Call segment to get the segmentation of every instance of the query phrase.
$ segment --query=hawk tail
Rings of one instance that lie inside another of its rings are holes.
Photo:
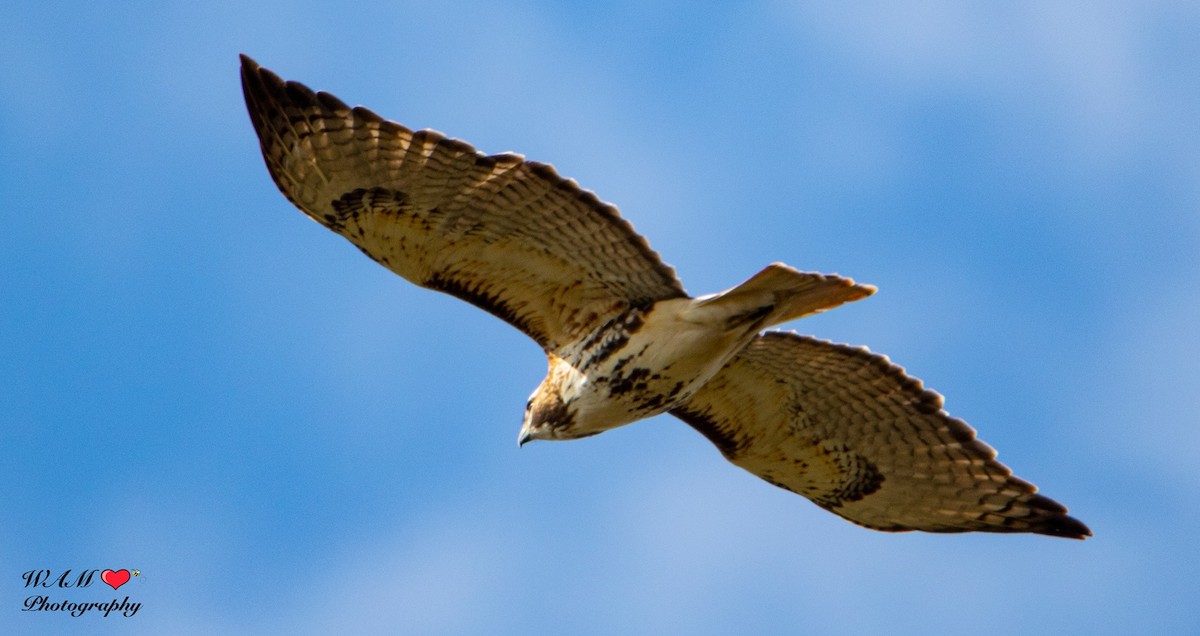
[[[834,308],[840,305],[867,297],[877,290],[874,286],[858,284],[854,280],[834,275],[800,271],[781,263],[773,263],[736,287],[702,300],[698,304],[706,310],[725,314],[730,325],[753,319],[756,330]]]

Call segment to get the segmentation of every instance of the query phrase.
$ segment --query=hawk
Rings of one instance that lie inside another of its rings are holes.
[[[275,74],[242,55],[241,76],[245,99],[269,174],[287,199],[313,220],[350,241],[370,258],[414,284],[453,295],[500,317],[536,341],[547,353],[549,372],[528,400],[518,442],[588,437],[666,411],[707,437],[729,461],[774,485],[799,494],[851,522],[880,531],[1027,532],[1074,538],[1091,536],[1089,529],[1004,466],[966,423],[945,413],[942,398],[883,356],[867,350],[766,328],[870,296],[876,289],[836,275],[802,272],[776,262],[736,287],[717,294],[690,298],[674,273],[614,207],[548,166],[513,154],[484,155],[466,143],[430,130],[415,131]]]

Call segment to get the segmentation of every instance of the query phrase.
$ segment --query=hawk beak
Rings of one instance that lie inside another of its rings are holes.
[[[518,444],[519,448],[524,446],[525,444],[534,439],[533,433],[527,426],[523,426],[519,434],[518,440]]]

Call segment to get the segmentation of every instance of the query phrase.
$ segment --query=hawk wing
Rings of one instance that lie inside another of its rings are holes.
[[[350,108],[328,93],[315,93],[297,82],[286,82],[242,55],[242,82],[246,102],[269,172],[284,195],[311,218],[351,241],[365,254],[411,282],[467,300],[514,325],[549,351],[555,351],[629,307],[687,295],[673,272],[617,212],[571,180],[560,178],[551,166],[527,161],[515,154],[485,156],[467,144],[428,130],[415,132],[360,107]]]
[[[1026,532],[1078,538],[1092,535],[1085,525],[1066,514],[1067,508],[1036,493],[1036,486],[1012,476],[991,447],[976,439],[974,429],[942,410],[942,398],[880,354],[788,333],[770,332],[758,337],[673,413],[706,436],[733,463],[771,483],[807,497],[824,508],[858,524],[878,530]]]

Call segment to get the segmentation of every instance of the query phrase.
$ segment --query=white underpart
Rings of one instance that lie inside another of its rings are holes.
[[[605,431],[668,410],[686,398],[711,378],[755,334],[742,326],[729,331],[727,312],[715,312],[700,305],[697,299],[674,299],[657,303],[625,344],[601,361],[590,364],[583,355],[565,360],[570,366],[560,394],[575,413],[572,430],[581,434]],[[656,395],[662,397],[654,404]]]

